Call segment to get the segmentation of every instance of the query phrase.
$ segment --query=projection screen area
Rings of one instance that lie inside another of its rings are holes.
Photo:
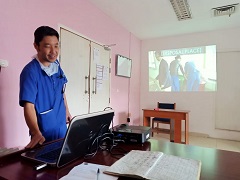
[[[211,45],[207,46],[193,47],[185,48],[164,50],[154,51],[148,51],[149,67],[149,91],[179,92],[200,91],[217,91],[217,83],[216,60],[216,45]]]

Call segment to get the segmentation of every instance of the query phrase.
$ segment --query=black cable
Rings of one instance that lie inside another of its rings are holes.
[[[120,147],[118,147],[116,146],[118,145],[114,146],[110,149],[110,153],[113,158],[119,159],[126,155],[129,151],[126,150]],[[116,153],[112,151],[117,151],[117,153]]]
[[[87,153],[84,157],[84,159],[88,159],[94,157],[98,151],[98,140],[99,136],[97,137],[93,140],[91,145],[90,145],[88,149],[89,149],[89,153]],[[93,146],[95,142],[96,140],[97,146],[96,144],[96,149],[94,152],[93,147]]]
[[[89,147],[89,153],[85,155],[84,159],[89,159],[93,157],[97,154],[98,150],[106,151],[110,153],[110,155],[114,158],[119,159],[128,153],[129,151],[126,150],[120,147],[118,147],[118,143],[116,142],[124,142],[124,140],[118,140],[114,138],[114,134],[110,132],[109,133],[105,133],[96,137],[92,142]]]
[[[89,146],[89,153],[85,155],[84,159],[85,158],[86,159],[91,158],[95,156],[99,149],[99,147],[102,151],[103,150],[105,149],[101,146],[104,139],[114,139],[110,137],[104,137],[107,135],[112,135],[113,138],[113,134],[111,133],[105,133],[101,135],[98,135],[92,142]]]
[[[110,109],[113,110],[113,108],[109,106],[107,107],[105,107],[104,110],[105,111]],[[112,126],[112,130],[113,128],[113,118],[111,122]]]
[[[113,108],[108,106],[109,107],[105,107],[104,110],[104,111],[109,109],[113,110]]]

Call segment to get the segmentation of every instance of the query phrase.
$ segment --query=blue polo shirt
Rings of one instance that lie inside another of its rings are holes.
[[[64,137],[67,129],[66,122],[66,108],[64,102],[64,91],[67,80],[60,66],[59,65],[58,72],[50,76],[45,73],[42,69],[39,63],[36,59],[34,59],[26,65],[22,71],[20,77],[20,85],[19,104],[23,107],[25,102],[29,102],[34,104],[36,112],[39,129],[46,140],[46,142],[50,141]]]

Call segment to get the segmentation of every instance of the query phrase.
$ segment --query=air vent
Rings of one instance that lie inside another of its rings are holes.
[[[170,0],[171,3],[175,13],[179,21],[184,20],[190,19],[192,18],[190,8],[188,3],[187,0]]]
[[[233,14],[235,11],[236,7],[239,3],[237,4],[233,4],[219,7],[213,8],[212,8],[214,16],[219,16],[228,15],[230,18],[231,14]]]

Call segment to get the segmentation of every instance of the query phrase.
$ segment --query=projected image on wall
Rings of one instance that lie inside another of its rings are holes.
[[[164,91],[168,92],[191,91],[216,91],[217,84],[216,65],[216,45],[208,45],[210,46],[192,47],[186,48],[174,49],[155,51],[149,51],[148,55],[149,61],[149,91]]]

